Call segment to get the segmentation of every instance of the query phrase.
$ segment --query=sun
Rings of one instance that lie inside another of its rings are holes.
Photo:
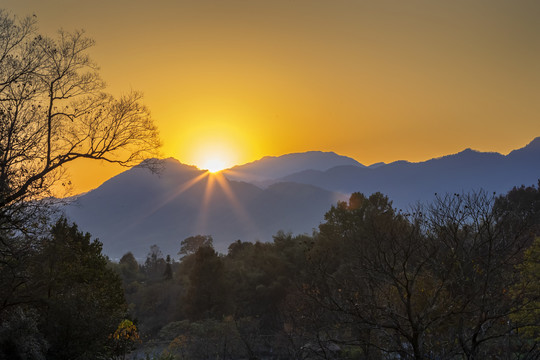
[[[202,161],[200,168],[207,170],[212,173],[215,173],[225,169],[227,166],[226,162],[221,159],[217,157],[210,157]]]
[[[230,168],[237,164],[238,156],[240,152],[238,148],[238,142],[233,135],[230,136],[225,130],[217,134],[210,131],[210,130],[194,137],[189,147],[189,152],[186,157],[187,162],[195,165],[202,170],[207,170],[212,173],[215,173],[225,169]]]

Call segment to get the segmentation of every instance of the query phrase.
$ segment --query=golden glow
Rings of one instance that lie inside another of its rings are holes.
[[[223,174],[219,173],[213,175],[217,181],[217,182],[227,197],[230,203],[233,207],[234,212],[246,227],[250,228],[250,231],[257,232],[254,224],[251,220],[248,214],[237,199],[235,194],[230,186],[228,181]]]
[[[210,209],[213,196],[217,191],[224,193],[233,211],[238,218],[242,220],[242,224],[253,233],[258,233],[258,232],[253,222],[246,211],[238,200],[224,175],[220,173],[208,173],[208,171],[203,179],[206,179],[206,183],[205,192],[203,197],[196,227],[197,231],[201,233],[205,233],[208,219],[208,213]]]
[[[134,226],[154,214],[161,208],[178,197],[181,197],[187,191],[196,185],[200,184],[204,185],[204,191],[200,200],[200,207],[196,222],[192,230],[196,233],[206,233],[208,224],[208,214],[211,209],[213,197],[219,192],[223,193],[228,201],[231,209],[242,222],[247,229],[252,233],[257,234],[258,230],[247,212],[239,201],[224,175],[220,173],[202,172],[200,174],[178,185],[178,188],[173,192],[169,196],[154,207],[150,209],[140,217],[135,219],[130,227]],[[128,231],[129,227],[123,230]]]
[[[237,145],[239,142],[234,139],[239,137],[240,132],[216,122],[206,122],[189,130],[193,135],[189,143],[189,148],[185,149],[187,154],[179,155],[178,158],[188,158],[190,163],[192,163],[200,169],[209,171],[214,173],[235,165],[238,160],[238,154]]]
[[[76,1],[3,0],[2,6],[20,17],[36,13],[39,29],[51,36],[61,27],[68,31],[83,28],[98,44],[88,52],[100,67],[100,73],[108,85],[107,90],[117,96],[131,88],[142,91],[162,136],[164,157],[173,156],[183,163],[216,169],[245,163],[266,156],[313,150],[331,151],[352,157],[364,164],[400,160],[421,161],[470,148],[505,153],[524,146],[540,133],[540,103],[536,94],[540,93],[540,49],[538,45],[540,1],[515,2],[504,0],[492,0],[487,7],[471,1],[390,0],[342,1],[303,0],[292,1],[187,1],[167,2],[158,6],[145,0],[84,2]],[[72,182],[76,192],[90,190],[111,175],[93,164],[72,168]],[[129,2],[129,17],[125,8]]]
[[[130,228],[143,221],[154,214],[161,208],[177,198],[183,196],[185,192],[197,185],[201,183],[204,187],[204,191],[201,195],[199,211],[196,223],[193,224],[194,228],[191,230],[195,233],[206,233],[208,225],[208,216],[209,212],[212,208],[212,199],[220,192],[224,194],[229,204],[231,209],[251,233],[258,234],[259,232],[249,215],[237,198],[228,181],[222,173],[201,172],[200,174],[178,185],[177,189],[171,193],[168,197],[152,208],[147,210],[141,217],[135,219],[129,227],[124,229],[125,232]]]
[[[226,168],[227,167],[225,161],[224,161],[217,157],[213,157],[211,158],[205,159],[201,164],[202,169],[208,170],[208,171],[212,173],[216,173]],[[215,156],[217,155],[212,155]]]
[[[150,209],[139,218],[134,220],[128,227],[123,230],[127,232],[129,228],[131,228],[143,221],[143,219],[148,217],[152,215],[157,212],[160,208],[164,206],[176,197],[181,196],[185,192],[195,185],[202,181],[208,177],[209,173],[201,173],[201,174],[187,181],[182,184],[166,199],[157,204],[156,206]]]

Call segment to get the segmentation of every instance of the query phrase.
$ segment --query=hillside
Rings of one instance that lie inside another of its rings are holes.
[[[104,243],[104,252],[114,259],[131,250],[138,258],[144,258],[150,246],[157,243],[165,254],[176,255],[180,247],[180,241],[189,236],[199,234],[212,234],[217,249],[226,253],[227,245],[236,240],[252,241],[256,240],[267,241],[279,230],[311,233],[323,219],[324,213],[342,196],[310,185],[283,183],[273,185],[264,190],[244,182],[230,181],[219,175],[211,175],[194,167],[184,165],[173,159],[162,160],[161,172],[155,173],[144,167],[135,167],[114,177],[95,190],[81,196],[73,203],[65,208],[67,216]]]

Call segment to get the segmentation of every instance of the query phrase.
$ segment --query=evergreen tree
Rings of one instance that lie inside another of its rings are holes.
[[[126,306],[121,281],[108,265],[108,260],[102,253],[102,244],[96,240],[92,241],[89,233],[82,233],[75,224],[70,225],[65,218],[61,218],[52,228],[50,236],[43,238],[33,264],[33,282],[40,291],[38,307],[41,316],[40,328],[49,344],[48,357],[59,359],[92,359],[104,354],[108,336],[113,333],[126,314]]]

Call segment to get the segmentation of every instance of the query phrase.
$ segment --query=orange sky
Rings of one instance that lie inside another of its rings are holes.
[[[402,159],[417,161],[460,151],[467,148],[505,153],[525,145],[540,133],[540,3],[536,0],[408,0],[325,0],[191,0],[112,0],[2,0],[1,6],[20,16],[36,13],[42,33],[51,34],[59,28],[70,30],[83,28],[98,43],[91,52],[109,86],[107,90],[117,95],[132,89],[142,91],[160,130],[164,145],[161,153],[189,164],[203,165],[204,159],[218,153],[228,165],[244,163],[265,156],[312,150],[332,151],[352,157],[365,164]],[[84,162],[70,168],[75,192],[94,188],[120,169]]]

